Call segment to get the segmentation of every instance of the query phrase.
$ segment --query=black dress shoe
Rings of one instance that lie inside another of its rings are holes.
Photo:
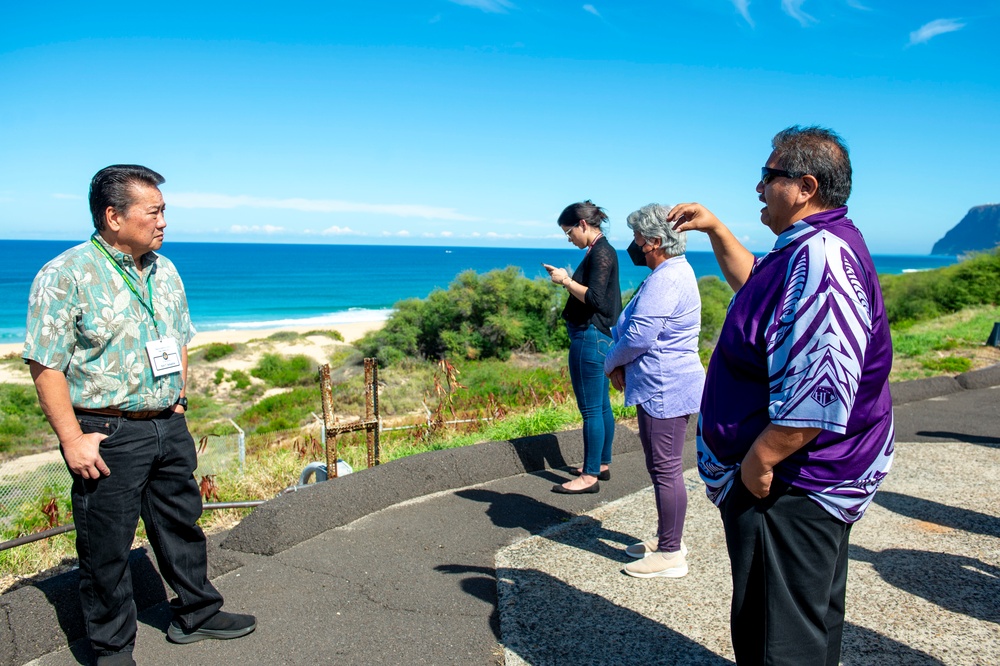
[[[167,636],[170,642],[184,644],[191,643],[206,639],[232,639],[241,637],[253,632],[256,627],[255,616],[219,611],[197,628],[189,631],[184,630],[175,619],[169,626],[167,632]]]
[[[609,481],[611,477],[610,469],[600,471],[597,477],[600,481]],[[579,468],[570,468],[569,473],[573,476],[581,476],[582,472]]]
[[[561,484],[557,484],[552,487],[551,491],[560,494],[569,494],[573,495],[580,494],[589,494],[598,493],[600,489],[599,482],[595,481],[593,484],[585,488],[576,490],[567,488]]]
[[[136,663],[133,658],[131,652],[120,652],[112,654],[98,656],[96,662],[97,666],[136,666]]]

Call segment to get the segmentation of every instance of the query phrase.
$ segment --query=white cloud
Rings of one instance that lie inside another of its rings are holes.
[[[70,200],[81,200],[85,198],[80,195],[59,193],[55,193],[51,195],[53,199]]]
[[[285,231],[285,227],[270,225],[254,225],[250,226],[240,225],[232,225],[230,228],[230,232],[236,234],[270,234],[281,233]]]
[[[440,235],[443,237],[451,237],[453,236],[453,232],[449,231],[442,231]]]
[[[335,213],[356,213],[379,214],[401,217],[465,221],[478,221],[478,218],[461,214],[452,209],[415,204],[373,204],[330,199],[309,199],[297,198],[281,199],[209,193],[188,193],[181,192],[170,194],[167,204],[181,208],[204,209],[229,209],[245,207],[263,209],[295,210],[302,212]]]
[[[957,19],[937,19],[924,25],[917,30],[910,33],[909,46],[928,42],[931,39],[939,35],[960,30],[966,26]]]
[[[584,11],[592,14],[595,16],[599,17],[601,16],[597,9],[593,5],[589,4],[585,4],[581,7]]]
[[[750,0],[731,0],[734,6],[746,22],[752,27],[754,27],[754,23],[749,13]]]
[[[358,233],[349,227],[341,227],[334,225],[320,232],[323,235],[334,235],[353,234]]]
[[[478,9],[488,13],[506,13],[508,9],[512,9],[516,6],[508,0],[448,0],[452,3]]]
[[[405,229],[394,232],[386,231],[382,231],[380,235],[384,237],[396,236],[403,237],[411,237],[411,232]]]
[[[486,238],[493,239],[507,239],[524,238],[523,234],[503,233],[491,232],[487,232],[485,235]]]
[[[802,11],[801,7],[806,0],[782,0],[782,8],[785,13],[799,22],[803,27],[807,27],[811,23],[817,22],[816,19]]]
[[[865,11],[872,11],[870,7],[867,6],[858,0],[847,0],[847,5],[855,9]]]

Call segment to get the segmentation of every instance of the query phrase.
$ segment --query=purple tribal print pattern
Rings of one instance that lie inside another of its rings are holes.
[[[828,511],[847,523],[853,523],[860,519],[873,499],[876,492],[890,470],[894,455],[894,427],[890,426],[886,439],[879,455],[862,475],[856,480],[833,485],[811,494],[812,498]]]
[[[769,412],[772,423],[794,427],[817,427],[843,434],[854,402],[871,327],[870,306],[858,279],[857,259],[849,247],[839,238],[831,234],[817,232],[796,249],[788,266],[784,296],[766,332],[771,399]]]
[[[720,506],[732,486],[744,455],[768,424],[821,430],[815,439],[774,467],[775,479],[804,491],[830,514],[850,524],[860,519],[891,467],[894,451],[894,434],[888,376],[892,361],[891,342],[877,277],[863,239],[842,208],[819,213],[799,221],[778,236],[773,251],[756,262],[750,277],[733,298],[709,369],[699,417],[697,462],[709,499]]]

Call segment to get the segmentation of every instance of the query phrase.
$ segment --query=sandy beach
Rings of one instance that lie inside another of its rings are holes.
[[[382,328],[386,321],[375,321],[373,322],[353,322],[320,327],[314,326],[300,326],[260,329],[232,329],[201,332],[197,333],[189,346],[192,349],[214,343],[243,343],[257,339],[264,339],[278,332],[289,331],[301,334],[316,330],[335,330],[341,333],[345,343],[352,343],[362,337],[365,333]],[[0,383],[30,383],[30,378],[25,365],[2,364],[0,368]],[[23,344],[19,343],[0,344],[0,358],[19,357],[23,350]]]

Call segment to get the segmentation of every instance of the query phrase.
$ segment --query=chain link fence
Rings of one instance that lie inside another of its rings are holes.
[[[64,463],[59,450],[55,449],[16,458],[0,464],[0,541],[13,538],[24,532],[61,522],[60,517],[69,514],[71,476]],[[198,453],[198,466],[195,472],[196,477],[220,473],[237,468],[242,469],[244,457],[244,435],[240,434],[202,437],[197,443]]]

